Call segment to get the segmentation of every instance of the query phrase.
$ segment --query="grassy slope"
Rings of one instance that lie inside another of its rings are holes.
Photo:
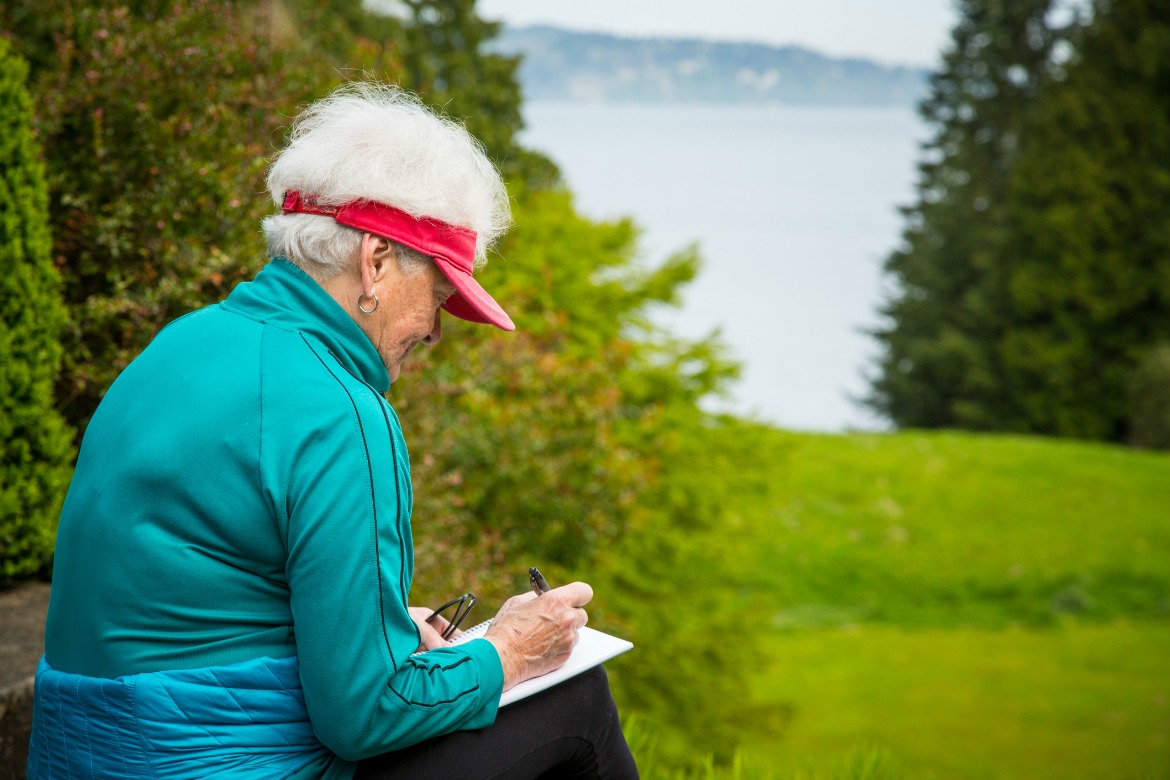
[[[744,753],[778,767],[828,766],[848,748],[871,741],[889,749],[908,777],[1165,777],[1170,760],[1170,457],[1110,447],[1034,439],[945,433],[827,436],[734,427],[712,430],[702,458],[693,460],[693,480],[727,483],[733,527],[717,532],[734,570],[688,574],[690,586],[724,584],[729,609],[742,610],[746,623],[764,630],[770,660],[754,687],[755,698],[792,716],[781,740],[753,734]]]
[[[1042,625],[1065,616],[1164,618],[1170,616],[1170,456],[1079,443],[947,433],[833,436],[785,434],[760,435],[769,458],[748,461],[767,473],[754,489],[741,490],[735,511],[742,535],[750,539],[755,573],[779,627],[878,621],[906,625]]]

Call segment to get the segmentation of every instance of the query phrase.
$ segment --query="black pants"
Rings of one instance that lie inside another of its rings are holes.
[[[470,778],[522,780],[569,778],[616,780],[636,779],[639,774],[622,732],[605,672],[598,667],[542,692],[500,709],[494,725],[478,731],[461,731],[430,739],[413,746],[360,762],[357,778],[381,779]]]

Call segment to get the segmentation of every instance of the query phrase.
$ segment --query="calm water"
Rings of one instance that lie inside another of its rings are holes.
[[[779,107],[635,106],[536,103],[527,106],[525,142],[555,158],[576,194],[581,212],[596,217],[632,216],[645,231],[642,251],[649,261],[659,261],[672,251],[697,241],[705,262],[702,274],[687,290],[681,311],[668,313],[663,320],[680,336],[703,336],[718,327],[745,369],[731,399],[717,406],[755,415],[790,428],[824,430],[882,428],[882,423],[850,399],[866,393],[864,373],[878,353],[875,343],[861,331],[878,323],[876,309],[883,299],[882,260],[897,244],[902,222],[895,208],[911,199],[918,142],[925,133],[912,109],[843,109]]]

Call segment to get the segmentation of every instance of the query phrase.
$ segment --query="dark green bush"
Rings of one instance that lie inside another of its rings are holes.
[[[52,263],[44,174],[30,126],[31,102],[25,87],[27,66],[0,38],[0,443],[0,580],[30,575],[42,568],[52,555],[57,517],[71,471],[72,433],[53,406],[53,386],[61,360],[60,334],[67,320],[59,290],[60,278]]]

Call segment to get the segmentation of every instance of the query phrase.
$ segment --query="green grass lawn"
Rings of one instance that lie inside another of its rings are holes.
[[[776,715],[767,729],[743,728],[744,760],[777,778],[886,777],[837,771],[844,758],[870,745],[888,751],[898,778],[1050,779],[1170,778],[1170,456],[1110,446],[1022,437],[920,432],[843,435],[799,434],[752,426],[712,427],[696,458],[674,467],[720,500],[727,511],[719,527],[689,533],[692,543],[710,551],[702,566],[677,571],[674,582],[660,582],[661,597],[685,600],[688,593],[720,594],[718,606],[761,639],[764,662],[750,674],[745,701]],[[638,653],[650,659],[656,649],[650,640]],[[689,735],[697,754],[704,748],[700,735]]]
[[[1042,624],[1070,615],[1098,617],[1170,617],[1170,457],[1107,446],[1014,437],[911,433],[892,435],[817,436],[776,433],[764,488],[740,493],[744,500],[736,510],[745,534],[753,539],[754,570],[777,623],[798,625],[865,621],[913,625],[973,625]]]
[[[745,750],[745,759],[773,768],[781,778],[800,768],[825,769],[861,743],[885,748],[901,778],[1044,779],[1170,778],[1170,624],[1119,623],[1065,626],[1039,630],[996,630],[973,628],[906,630],[888,626],[776,633],[768,645],[772,661],[754,691],[758,701],[786,709],[792,717],[780,740],[756,743]]]

